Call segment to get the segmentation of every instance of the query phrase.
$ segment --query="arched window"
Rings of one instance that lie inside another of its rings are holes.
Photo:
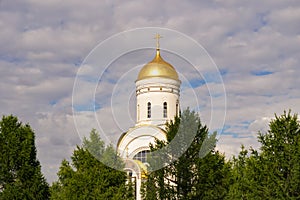
[[[144,151],[141,151],[134,156],[133,158],[134,160],[138,160],[142,162],[143,163],[145,163],[147,160],[147,154],[151,151],[147,150],[142,150]]]
[[[163,117],[166,118],[167,118],[167,102],[164,102],[163,105]]]
[[[178,116],[179,112],[179,103],[177,99],[176,106],[176,116]]]
[[[151,104],[149,101],[147,104],[147,118],[151,118]]]

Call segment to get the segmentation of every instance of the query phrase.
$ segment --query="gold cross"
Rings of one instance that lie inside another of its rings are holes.
[[[160,47],[159,39],[163,37],[161,35],[157,33],[154,38],[155,40],[156,38],[156,49],[159,49]]]

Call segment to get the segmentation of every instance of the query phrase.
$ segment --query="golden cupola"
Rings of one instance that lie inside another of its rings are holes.
[[[156,50],[156,55],[154,59],[143,67],[140,71],[138,75],[137,81],[144,79],[152,78],[156,78],[158,77],[163,78],[167,78],[175,80],[179,80],[178,74],[177,73],[175,69],[172,65],[165,61],[163,59],[160,55],[160,50],[158,47]]]

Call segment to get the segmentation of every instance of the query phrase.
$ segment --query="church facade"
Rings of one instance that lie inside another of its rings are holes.
[[[143,181],[146,177],[147,171],[147,162],[146,157],[150,149],[149,146],[150,143],[154,144],[155,139],[162,140],[166,140],[165,123],[168,121],[173,120],[175,116],[179,114],[180,102],[180,86],[181,82],[177,73],[174,67],[163,59],[160,54],[159,41],[159,35],[157,35],[157,43],[156,54],[153,60],[144,66],[139,73],[136,82],[136,125],[121,135],[118,141],[117,150],[119,154],[125,163],[125,169],[130,179],[135,182],[136,199],[141,199],[140,189]]]

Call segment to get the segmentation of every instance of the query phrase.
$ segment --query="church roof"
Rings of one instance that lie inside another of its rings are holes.
[[[172,65],[165,61],[164,61],[160,55],[160,51],[158,48],[156,51],[156,55],[154,59],[143,67],[140,71],[138,75],[137,81],[144,79],[152,78],[157,77],[174,79],[175,80],[179,80],[178,74],[177,73],[175,69]]]

